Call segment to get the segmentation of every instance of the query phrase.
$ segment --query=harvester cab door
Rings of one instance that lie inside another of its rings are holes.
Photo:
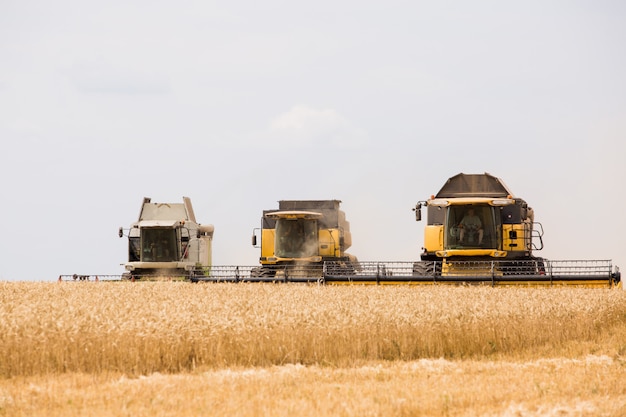
[[[497,221],[494,217],[496,214],[492,206],[485,204],[467,205],[451,205],[448,207],[447,222],[445,242],[445,247],[449,249],[472,248],[484,248],[497,249]]]
[[[279,258],[289,258],[293,259],[308,258],[318,256],[319,252],[318,224],[318,220],[321,216],[320,213],[297,211],[286,211],[282,212],[268,213],[268,217],[276,219],[274,249],[275,256]]]
[[[142,261],[145,262],[167,262],[178,260],[177,239],[176,229],[172,228],[143,228],[141,233]]]
[[[317,220],[313,219],[278,219],[276,226],[276,239],[275,244],[276,256],[280,258],[307,258],[313,256],[317,256],[319,248],[318,241],[318,233]]]

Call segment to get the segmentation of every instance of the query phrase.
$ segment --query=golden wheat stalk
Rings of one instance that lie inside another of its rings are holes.
[[[571,350],[570,354],[579,354],[590,344],[611,338],[616,354],[626,354],[626,291],[571,288],[409,287],[285,285],[261,284],[193,284],[181,282],[140,283],[0,283],[0,376],[44,374],[48,373],[117,371],[129,374],[148,374],[154,372],[177,372],[201,367],[262,366],[294,363],[348,366],[371,360],[410,360],[422,358],[478,358],[492,355],[546,353]]]

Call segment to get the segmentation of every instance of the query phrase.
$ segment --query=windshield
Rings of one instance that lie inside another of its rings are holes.
[[[277,257],[288,258],[300,258],[314,256],[318,254],[317,234],[317,221],[309,219],[278,219],[276,224],[275,253]]]
[[[445,245],[447,249],[470,248],[484,248],[497,249],[497,231],[495,225],[496,223],[494,217],[495,213],[492,206],[487,205],[454,205],[448,207],[446,234]]]
[[[163,262],[174,261],[178,260],[176,230],[172,229],[144,228],[142,231],[141,241],[142,251],[142,261],[147,262]]]

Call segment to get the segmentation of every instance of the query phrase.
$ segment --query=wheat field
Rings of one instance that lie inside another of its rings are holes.
[[[0,415],[97,415],[234,415],[347,415],[626,415],[626,292],[612,289],[371,286],[341,286],[250,284],[192,284],[183,282],[115,283],[7,283],[0,283]]]

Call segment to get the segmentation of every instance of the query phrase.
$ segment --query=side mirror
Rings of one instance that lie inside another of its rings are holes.
[[[257,245],[257,236],[253,234],[252,237],[252,246],[256,247]]]
[[[121,239],[123,236],[123,229],[121,226],[118,231],[118,234]]]
[[[416,221],[421,221],[421,209],[422,205],[421,203],[417,203],[415,207],[411,210],[415,211],[416,219]]]

